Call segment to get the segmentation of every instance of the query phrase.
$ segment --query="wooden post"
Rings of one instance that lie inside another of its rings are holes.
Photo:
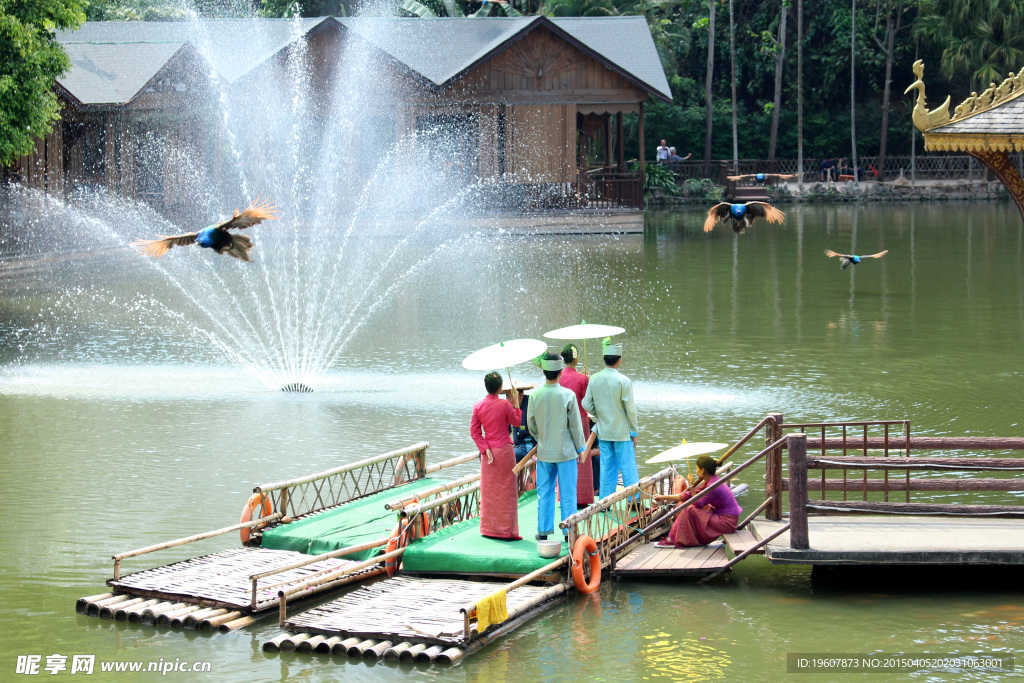
[[[604,122],[605,146],[605,161],[604,165],[607,170],[612,170],[612,155],[611,124],[611,115],[607,114]]]
[[[769,453],[766,459],[766,471],[765,482],[766,498],[772,495],[773,499],[766,509],[766,519],[777,521],[782,518],[782,468],[781,464],[782,452],[780,446]],[[783,421],[783,413],[769,413],[767,417],[774,418],[775,422],[769,422],[766,428],[766,447],[782,437],[782,431],[780,427]]]
[[[787,441],[789,464],[790,538],[790,547],[794,549],[809,549],[806,503],[807,505],[807,493],[806,434],[791,434]]]
[[[642,207],[643,203],[645,180],[645,163],[644,138],[645,134],[644,119],[644,102],[639,102],[639,140],[638,155],[639,177],[639,205]]]
[[[619,171],[625,171],[624,143],[623,134],[623,112],[619,111],[616,115],[616,129],[617,151],[617,162]]]

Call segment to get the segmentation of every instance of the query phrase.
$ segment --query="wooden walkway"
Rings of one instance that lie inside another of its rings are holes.
[[[1024,564],[1024,519],[890,516],[810,516],[807,521],[810,548],[804,549],[791,549],[789,533],[784,533],[767,545],[766,557],[775,564],[874,565],[892,564],[907,565],[960,565],[964,564],[1013,565]],[[765,538],[786,523],[759,519],[751,524],[758,538]]]
[[[731,558],[726,551],[727,547],[734,557],[756,544],[757,540],[753,533],[745,529],[723,537],[723,540],[704,546],[687,548],[660,547],[655,543],[647,543],[638,546],[618,561],[612,572],[612,576],[616,578],[646,576],[703,576],[712,574],[724,568]]]

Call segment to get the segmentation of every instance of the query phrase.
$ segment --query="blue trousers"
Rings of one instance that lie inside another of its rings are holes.
[[[623,485],[627,487],[638,482],[639,478],[635,455],[635,451],[632,440],[622,441],[607,441],[598,439],[601,460],[600,477],[600,498],[604,498],[615,492],[618,482],[619,473],[622,472]]]
[[[573,459],[557,463],[537,461],[538,519],[538,534],[553,534],[555,529],[554,517],[555,509],[555,483],[557,478],[560,500],[561,522],[577,511],[577,460]]]

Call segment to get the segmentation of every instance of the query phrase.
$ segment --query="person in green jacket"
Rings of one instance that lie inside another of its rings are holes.
[[[606,338],[603,343],[603,352],[606,368],[592,377],[589,382],[582,406],[597,423],[598,443],[601,461],[600,474],[600,497],[604,498],[615,492],[620,472],[626,487],[638,482],[639,478],[635,454],[636,439],[639,431],[631,381],[617,370],[622,364],[622,347]]]
[[[561,517],[563,521],[577,511],[577,457],[582,457],[586,444],[576,394],[559,385],[559,378],[565,366],[560,354],[548,352],[538,361],[546,379],[546,383],[532,392],[527,412],[527,427],[537,442],[538,533],[537,540],[544,540],[554,532],[555,488],[556,480],[559,488]]]

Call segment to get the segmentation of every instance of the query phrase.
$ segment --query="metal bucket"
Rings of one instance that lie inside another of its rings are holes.
[[[537,549],[539,557],[553,559],[558,557],[561,551],[561,542],[557,540],[541,540],[537,542]]]

